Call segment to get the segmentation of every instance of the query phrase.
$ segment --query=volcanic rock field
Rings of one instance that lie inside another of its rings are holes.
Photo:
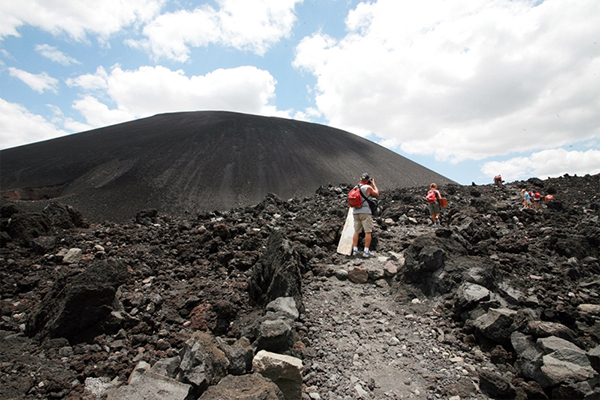
[[[172,215],[142,206],[127,222],[91,221],[73,206],[56,199],[35,211],[24,201],[4,201],[0,214],[1,313],[0,326],[0,399],[338,399],[597,399],[600,352],[600,175],[566,176],[557,178],[533,179],[501,185],[463,186],[446,182],[438,185],[450,205],[442,211],[441,226],[432,227],[424,198],[428,185],[383,190],[372,248],[377,257],[365,259],[335,253],[347,211],[346,196],[352,182],[320,185],[312,194],[284,199],[269,193],[257,204],[223,210]],[[536,209],[522,207],[521,188],[554,196]]]

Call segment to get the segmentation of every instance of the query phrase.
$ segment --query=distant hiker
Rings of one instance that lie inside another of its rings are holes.
[[[522,209],[530,208],[529,201],[529,195],[526,189],[522,189],[521,193],[522,205]]]
[[[363,257],[372,257],[373,253],[370,252],[369,247],[371,242],[373,226],[371,209],[367,201],[363,201],[360,207],[353,208],[354,225],[353,246],[352,255],[358,254],[358,243],[360,233],[364,231],[365,235],[365,243],[363,253]],[[363,173],[358,184],[358,186],[362,194],[366,197],[370,196],[377,197],[379,196],[379,192],[373,179],[371,179],[369,173]]]
[[[528,197],[530,204],[529,208],[533,208],[534,204],[534,192],[530,190],[529,192],[528,190]]]
[[[439,199],[442,197],[435,183],[432,183],[428,192],[426,198],[428,202],[428,209],[430,214],[433,221],[433,227],[437,226],[437,223],[440,217],[440,208]]]
[[[535,192],[533,195],[533,201],[535,208],[536,211],[538,211],[540,200],[541,202],[542,197],[540,193],[539,192]]]
[[[494,184],[499,186],[500,185],[505,182],[504,181],[504,179],[503,181],[501,175],[498,175],[494,177]]]

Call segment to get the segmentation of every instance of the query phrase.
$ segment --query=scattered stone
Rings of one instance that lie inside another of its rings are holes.
[[[73,249],[69,249],[63,257],[63,263],[66,264],[74,264],[78,263],[81,259],[83,254],[82,250],[78,248],[71,248]]]
[[[481,316],[474,321],[474,325],[482,335],[498,343],[503,344],[509,342],[513,330],[511,329],[514,321],[514,317],[517,313],[516,311],[504,308],[498,309],[490,308],[490,310],[485,314]]]
[[[363,267],[354,267],[356,268],[351,268],[348,273],[348,277],[351,282],[359,284],[364,284],[368,282],[368,278],[369,278],[367,270]]]
[[[495,372],[483,369],[479,370],[479,377],[481,390],[489,395],[493,398],[514,398],[516,391],[510,380]]]
[[[293,357],[261,350],[256,355],[253,360],[253,372],[258,373],[274,382],[281,390],[286,400],[301,400],[302,396],[302,378],[303,364],[300,359]]]
[[[209,387],[206,392],[201,395],[200,400],[284,400],[286,399],[277,385],[272,381],[257,373],[238,376],[234,376],[230,375],[223,378],[217,385]]]
[[[261,323],[257,343],[258,350],[265,350],[273,352],[285,352],[293,345],[293,332],[290,324],[284,320],[277,319],[275,320],[268,320]]]

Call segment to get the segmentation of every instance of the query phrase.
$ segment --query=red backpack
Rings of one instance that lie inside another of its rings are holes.
[[[363,202],[362,196],[360,190],[361,189],[357,186],[356,186],[352,189],[351,189],[348,195],[348,203],[350,207],[357,208],[361,207]]]
[[[538,201],[541,197],[541,194],[538,192],[537,191],[534,195],[534,199],[538,199]]]
[[[430,203],[436,202],[437,200],[437,196],[435,192],[436,191],[430,190],[427,195],[426,198],[426,200]]]

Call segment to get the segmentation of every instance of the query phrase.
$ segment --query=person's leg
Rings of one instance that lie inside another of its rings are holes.
[[[360,233],[362,230],[362,223],[360,219],[359,214],[355,214],[354,217],[354,228],[353,243],[352,245],[353,249],[352,254],[356,253],[359,240]]]
[[[365,232],[365,248],[368,249],[370,248],[370,244],[371,242],[372,236],[371,232],[367,232],[366,234]]]

